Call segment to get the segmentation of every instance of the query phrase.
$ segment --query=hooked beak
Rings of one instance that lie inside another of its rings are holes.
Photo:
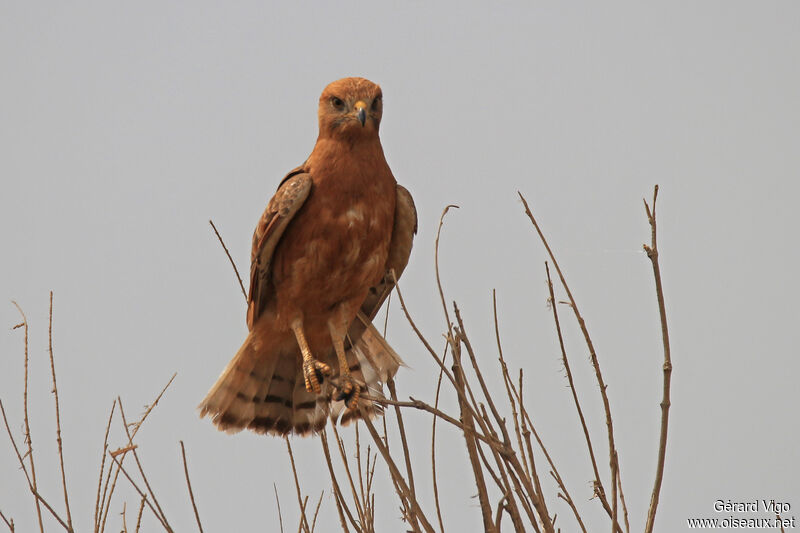
[[[366,105],[363,101],[358,101],[354,106],[357,112],[357,117],[363,127],[365,124],[367,116]]]

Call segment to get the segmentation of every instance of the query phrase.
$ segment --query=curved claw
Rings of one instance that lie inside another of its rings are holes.
[[[340,381],[340,386],[334,396],[335,401],[344,400],[348,409],[356,409],[358,405],[358,401],[360,396],[361,387],[348,376],[344,376]]]
[[[325,376],[330,376],[332,373],[330,366],[315,359],[311,359],[303,362],[303,370],[305,386],[307,391],[317,394],[321,392],[320,384],[324,382]]]

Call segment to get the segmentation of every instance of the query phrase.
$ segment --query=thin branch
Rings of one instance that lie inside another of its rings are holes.
[[[493,532],[494,524],[492,517],[492,511],[484,475],[479,456],[473,414],[472,410],[463,397],[463,394],[459,394],[460,419],[463,426],[463,434],[471,468],[472,469],[483,521],[483,527],[486,532]],[[466,380],[460,355],[460,341],[453,341],[451,347],[453,354],[453,368],[457,389],[463,392],[466,388]]]
[[[569,386],[583,431],[594,474],[595,483],[601,483],[600,476],[595,457],[593,446],[589,432],[576,390],[569,362],[566,351],[555,298],[552,280],[550,274],[549,264],[545,260],[545,265],[549,295],[548,300],[552,312],[562,356],[562,360],[568,381]]]
[[[115,470],[111,464],[109,466],[103,491],[103,497],[101,500],[101,505],[104,501],[103,509],[101,513],[101,523],[99,529],[100,532],[104,532],[107,519],[109,514],[110,506],[119,476],[120,472],[119,467]],[[112,456],[112,452],[108,452],[108,456]],[[106,500],[106,493],[108,494],[108,498]],[[113,472],[113,481],[112,478],[112,470]]]
[[[22,456],[20,452],[16,442],[11,431],[3,405],[2,400],[0,400],[0,413],[2,413],[2,417],[10,440],[27,481],[28,485],[32,488],[31,485],[31,481],[26,467]]]
[[[507,509],[506,505],[504,503],[508,498],[508,491],[501,499],[498,503],[496,507],[496,513],[495,522],[494,526],[496,531],[501,531],[501,524],[502,512]]]
[[[519,415],[516,408],[516,402],[511,392],[508,382],[505,378],[507,371],[507,367],[504,358],[499,330],[499,325],[497,309],[496,290],[492,289],[492,294],[493,314],[495,335],[501,369],[504,374],[504,383],[512,412],[512,417],[514,421],[515,431],[518,445],[522,455],[523,463],[526,471],[530,476],[530,469],[528,463],[528,456],[524,453],[525,449],[523,445],[522,435],[520,429],[520,424]],[[530,459],[532,465],[534,461],[534,458],[531,454]]]
[[[134,429],[130,437],[135,437],[137,433],[141,426],[152,411],[158,404],[161,398],[171,384],[174,380],[177,375],[176,371],[171,377],[167,383],[160,392],[152,404],[149,405],[139,421],[134,425]]]
[[[360,441],[359,426],[356,422],[355,427],[356,452],[355,456],[357,471],[357,475],[359,486],[359,492],[358,496],[364,510],[364,515],[362,518],[362,528],[366,526],[364,518],[367,518],[367,511],[365,503],[368,503],[366,499],[364,489],[365,485],[363,475],[362,467]]]
[[[67,488],[63,455],[61,431],[59,401],[54,362],[52,335],[53,303],[53,291],[50,291],[49,310],[48,339],[48,348],[53,384],[53,392],[55,400],[56,422],[56,430],[58,451],[61,474],[67,521],[70,530],[73,530],[72,520]]]
[[[128,533],[126,515],[126,502],[123,502],[123,509],[121,513],[122,519],[123,529],[122,533]]]
[[[201,523],[192,488],[190,480],[185,451],[184,443],[182,440],[178,442],[180,442],[181,452],[184,469],[185,476],[189,493],[192,506],[198,527],[200,533],[203,533],[203,529]]]
[[[138,486],[124,468],[121,463],[113,454],[109,453],[109,455],[118,468],[128,480],[139,495],[145,502],[148,507],[156,518],[162,525],[166,531],[171,532],[171,528],[164,521],[162,517],[159,513],[147,499],[146,501],[146,495]]]
[[[308,501],[308,496],[305,496],[301,504],[301,518],[299,522],[298,529],[298,533],[301,533],[301,531],[305,531],[305,533],[311,533],[311,531],[307,524],[306,514],[306,510]]]
[[[99,533],[101,524],[101,510],[105,501],[106,493],[108,486],[110,476],[111,468],[109,468],[109,476],[106,477],[106,482],[103,489],[102,500],[101,497],[101,486],[103,486],[103,476],[105,469],[105,463],[106,453],[108,449],[108,439],[111,423],[116,405],[116,399],[114,399],[106,427],[104,439],[100,473],[98,481],[96,501],[95,507],[94,528],[95,533]]]
[[[321,505],[324,493],[324,489],[320,495],[320,497],[313,516],[311,528],[311,532],[313,533],[315,526],[317,518]]]
[[[439,241],[445,215],[446,215],[451,208],[460,208],[456,205],[451,204],[446,206],[440,216],[435,242],[435,256],[434,254],[436,280],[442,307],[448,327],[448,331],[450,332],[451,324],[443,291],[439,271]]]
[[[376,446],[380,452],[390,471],[392,478],[396,480],[402,491],[408,496],[410,500],[410,504],[420,523],[427,533],[434,533],[434,531],[421,509],[416,499],[410,499],[410,489],[403,478],[383,441],[372,423],[368,418],[364,418],[363,420],[371,435]]]
[[[222,238],[212,220],[208,220],[213,229],[229,260],[234,270],[240,286],[242,293],[247,301],[247,293],[243,284],[242,279],[237,268],[235,263],[232,258],[230,253],[227,248]]]
[[[142,466],[137,453],[136,448],[133,444],[133,438],[128,426],[124,411],[122,402],[119,396],[117,400],[120,407],[120,414],[123,422],[123,426],[128,437],[128,446],[133,453],[135,461],[149,494],[157,508],[161,516],[162,522],[168,531],[172,531],[165,514],[162,509],[156,497]],[[116,457],[112,451],[112,457]]]
[[[512,465],[506,460],[497,461],[497,452],[493,451],[493,456],[497,463],[499,474],[496,474],[490,465],[488,459],[484,453],[482,445],[477,447],[482,463],[493,479],[496,485],[506,497],[504,507],[511,518],[515,532],[520,533],[525,533],[525,528],[514,493],[516,491],[520,499],[520,503],[528,514],[532,516],[531,509],[524,492],[520,490],[520,484],[511,471]],[[541,531],[535,521],[532,522],[535,532]],[[498,520],[495,517],[494,530],[499,532],[497,524]],[[497,508],[496,513],[503,509]]]
[[[519,405],[522,425],[523,435],[525,439],[528,450],[528,454],[533,457],[532,446],[530,440],[530,434],[533,433],[538,445],[545,457],[551,469],[551,474],[557,482],[560,488],[568,500],[572,501],[566,486],[561,477],[556,466],[539,435],[525,406],[522,392],[523,380],[523,372],[520,368],[519,377],[519,389],[515,386],[506,370],[504,374],[509,385]],[[576,519],[584,532],[586,531],[581,518],[576,509],[573,509],[575,514]]]
[[[658,457],[654,486],[648,513],[645,533],[652,533],[663,477],[667,440],[669,418],[671,377],[672,367],[668,328],[658,255],[656,213],[656,203],[658,191],[658,184],[654,188],[652,211],[645,200],[644,203],[651,230],[651,245],[643,245],[645,250],[652,264],[660,316],[664,354],[663,373],[663,397],[660,405],[662,411]]]
[[[413,498],[416,499],[416,493],[410,454],[408,445],[402,413],[399,406],[394,406],[399,430],[407,474],[409,482],[409,487]],[[393,377],[388,377],[387,384],[392,400],[397,400],[396,390]]]
[[[305,512],[305,505],[302,497],[293,454],[290,442],[288,436],[284,437],[289,455],[296,488],[298,501],[301,513],[301,527],[306,531],[310,531]]]
[[[502,447],[505,451],[503,459],[495,452],[495,459],[498,463],[499,468],[503,467],[502,462],[505,462],[518,493],[529,497],[542,523],[544,529],[548,532],[554,532],[553,525],[540,490],[538,492],[534,485],[538,481],[538,476],[532,480],[514,453],[506,425],[505,419],[501,417],[495,406],[491,395],[480,371],[476,355],[466,334],[464,324],[457,306],[454,304],[458,326],[456,330],[458,337],[465,345],[480,385],[484,396],[489,404],[499,428],[503,436]],[[499,441],[492,427],[490,418],[486,415],[485,410],[481,407],[484,416],[475,418],[482,427],[483,433],[491,432],[493,439]],[[523,497],[521,502],[534,528],[538,529],[533,513]],[[514,499],[508,502],[514,509]],[[467,383],[467,389],[472,397],[471,389]]]
[[[624,522],[625,526],[626,533],[630,533],[630,526],[629,522],[628,511],[625,498],[622,489],[621,474],[621,470],[619,470],[619,464],[618,467],[618,480],[620,499],[622,505]]]
[[[7,526],[11,532],[12,533],[14,533],[15,529],[14,523],[13,519],[7,519],[5,515],[0,510],[0,516]]]
[[[459,400],[465,402],[466,405],[476,405],[471,390],[467,382],[466,388],[470,394],[471,404],[464,392],[457,384],[454,376],[444,364],[442,360],[418,328],[412,318],[407,308],[401,291],[395,277],[395,289],[400,300],[400,303],[408,322],[426,348],[428,352],[440,367],[441,371],[445,374],[459,396]],[[463,425],[440,411],[422,402],[418,402],[412,398],[410,399],[417,404],[411,406],[431,412],[440,416],[444,419],[449,421],[458,427],[463,429]],[[392,405],[392,401],[387,402],[382,398],[369,398],[373,401]],[[475,433],[479,438],[492,445],[492,442],[479,433]],[[452,344],[453,338],[448,336],[448,341]],[[478,418],[479,423],[483,424],[482,420]],[[402,401],[397,404],[402,405]],[[482,426],[482,430],[486,429]]]
[[[136,527],[135,531],[138,533],[140,529],[141,524],[141,520],[146,501],[146,496],[142,498],[137,515]]]
[[[344,533],[349,533],[343,512],[346,512],[348,518],[355,529],[358,529],[355,521],[350,510],[347,506],[343,496],[333,468],[328,442],[327,430],[323,429],[320,440],[322,446],[329,472],[332,482],[334,494],[341,525]]]
[[[134,425],[133,431],[130,435],[131,440],[135,437],[144,422],[152,411],[158,404],[163,395],[174,380],[178,373],[174,373],[152,403],[147,408],[140,419]],[[117,468],[114,473],[110,488],[102,517],[100,531],[104,531],[110,507],[111,500],[114,492],[119,475],[121,469]],[[108,483],[111,476],[112,468],[110,467],[108,473],[108,477],[106,481],[106,487]],[[128,450],[125,451],[119,464],[119,466],[124,459]],[[116,452],[111,452],[110,455],[114,456],[121,451],[117,450]],[[124,422],[127,433],[128,424]]]
[[[530,439],[526,437],[527,449],[523,444],[522,436],[526,428],[524,419],[517,410],[517,402],[510,384],[510,377],[504,356],[500,337],[497,311],[496,292],[492,291],[493,314],[496,340],[503,379],[512,413],[518,445],[523,461],[524,473],[533,480],[539,498],[544,502],[544,495],[535,464],[535,458],[530,443]],[[506,491],[506,502],[505,507],[516,527],[521,520],[510,486]],[[550,519],[546,507],[542,507],[548,522]],[[520,381],[520,405],[521,403],[521,393],[522,381]],[[509,439],[507,433],[505,439]]]
[[[24,334],[24,385],[23,398],[25,437],[24,439],[28,449],[27,454],[30,463],[31,477],[29,481],[30,486],[33,493],[38,493],[37,483],[32,441],[29,422],[28,409],[29,358],[28,351],[28,333],[29,329],[27,319],[21,308],[16,301],[12,301],[22,316],[23,320]],[[44,533],[43,523],[40,503],[38,498],[34,497],[40,531]]]
[[[436,426],[437,416],[432,416],[431,445],[431,457],[432,479],[435,506],[440,529],[440,533],[444,533],[444,528],[439,498],[438,483],[437,478],[435,445],[436,443]],[[434,408],[438,409],[443,374],[443,370],[440,368],[438,377],[434,404]],[[442,358],[443,363],[446,357],[449,344],[450,343],[446,342]]]
[[[273,487],[275,495],[278,513],[280,529],[280,533],[284,533],[283,523],[282,519],[282,515],[279,498],[276,485],[277,484],[273,483]]]
[[[339,434],[336,425],[332,425],[332,427],[342,462],[345,468],[345,472],[349,483],[353,500],[359,520],[362,525],[366,522],[365,513],[358,495],[353,478],[343,440]],[[355,526],[357,530],[361,531],[363,527]]]
[[[595,373],[605,413],[607,429],[609,454],[609,463],[613,488],[612,494],[616,494],[617,488],[616,472],[617,468],[616,450],[610,406],[607,394],[607,386],[603,378],[599,363],[598,357],[584,320],[558,263],[541,229],[532,213],[524,196],[518,192],[524,206],[526,214],[531,221],[554,266],[570,302],[570,306],[578,323],[590,353],[590,357]],[[608,504],[602,482],[598,477],[595,490],[604,508],[611,518],[614,529],[621,532],[621,528],[618,523],[616,515],[616,502],[614,502],[613,507]]]

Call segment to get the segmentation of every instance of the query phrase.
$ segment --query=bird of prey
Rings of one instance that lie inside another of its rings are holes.
[[[406,189],[398,185],[386,161],[378,133],[383,110],[381,87],[364,78],[345,78],[327,85],[318,101],[319,136],[308,159],[284,177],[258,223],[253,238],[247,320],[249,332],[244,342],[199,407],[201,416],[209,415],[220,430],[231,432],[249,429],[259,433],[305,435],[323,429],[329,416],[335,419],[343,409],[342,424],[359,417],[372,417],[383,410],[369,398],[381,397],[382,383],[394,375],[402,361],[370,323],[407,264],[418,222],[413,199]]]

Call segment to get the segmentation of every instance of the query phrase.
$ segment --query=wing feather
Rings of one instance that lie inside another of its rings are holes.
[[[247,320],[248,328],[252,330],[255,322],[267,306],[275,291],[271,282],[271,267],[274,251],[287,227],[310,194],[312,187],[312,178],[301,166],[293,170],[284,178],[275,194],[269,202],[254,232],[251,256],[250,291],[248,297],[248,307]]]
[[[386,266],[386,273],[378,284],[370,289],[367,296],[360,309],[360,313],[365,319],[356,319],[351,324],[348,334],[351,343],[357,343],[366,328],[376,316],[381,306],[395,285],[394,279],[399,279],[408,262],[417,228],[417,214],[413,199],[410,194],[405,188],[398,184],[396,190],[395,216],[392,236]],[[394,277],[390,274],[394,270]]]

